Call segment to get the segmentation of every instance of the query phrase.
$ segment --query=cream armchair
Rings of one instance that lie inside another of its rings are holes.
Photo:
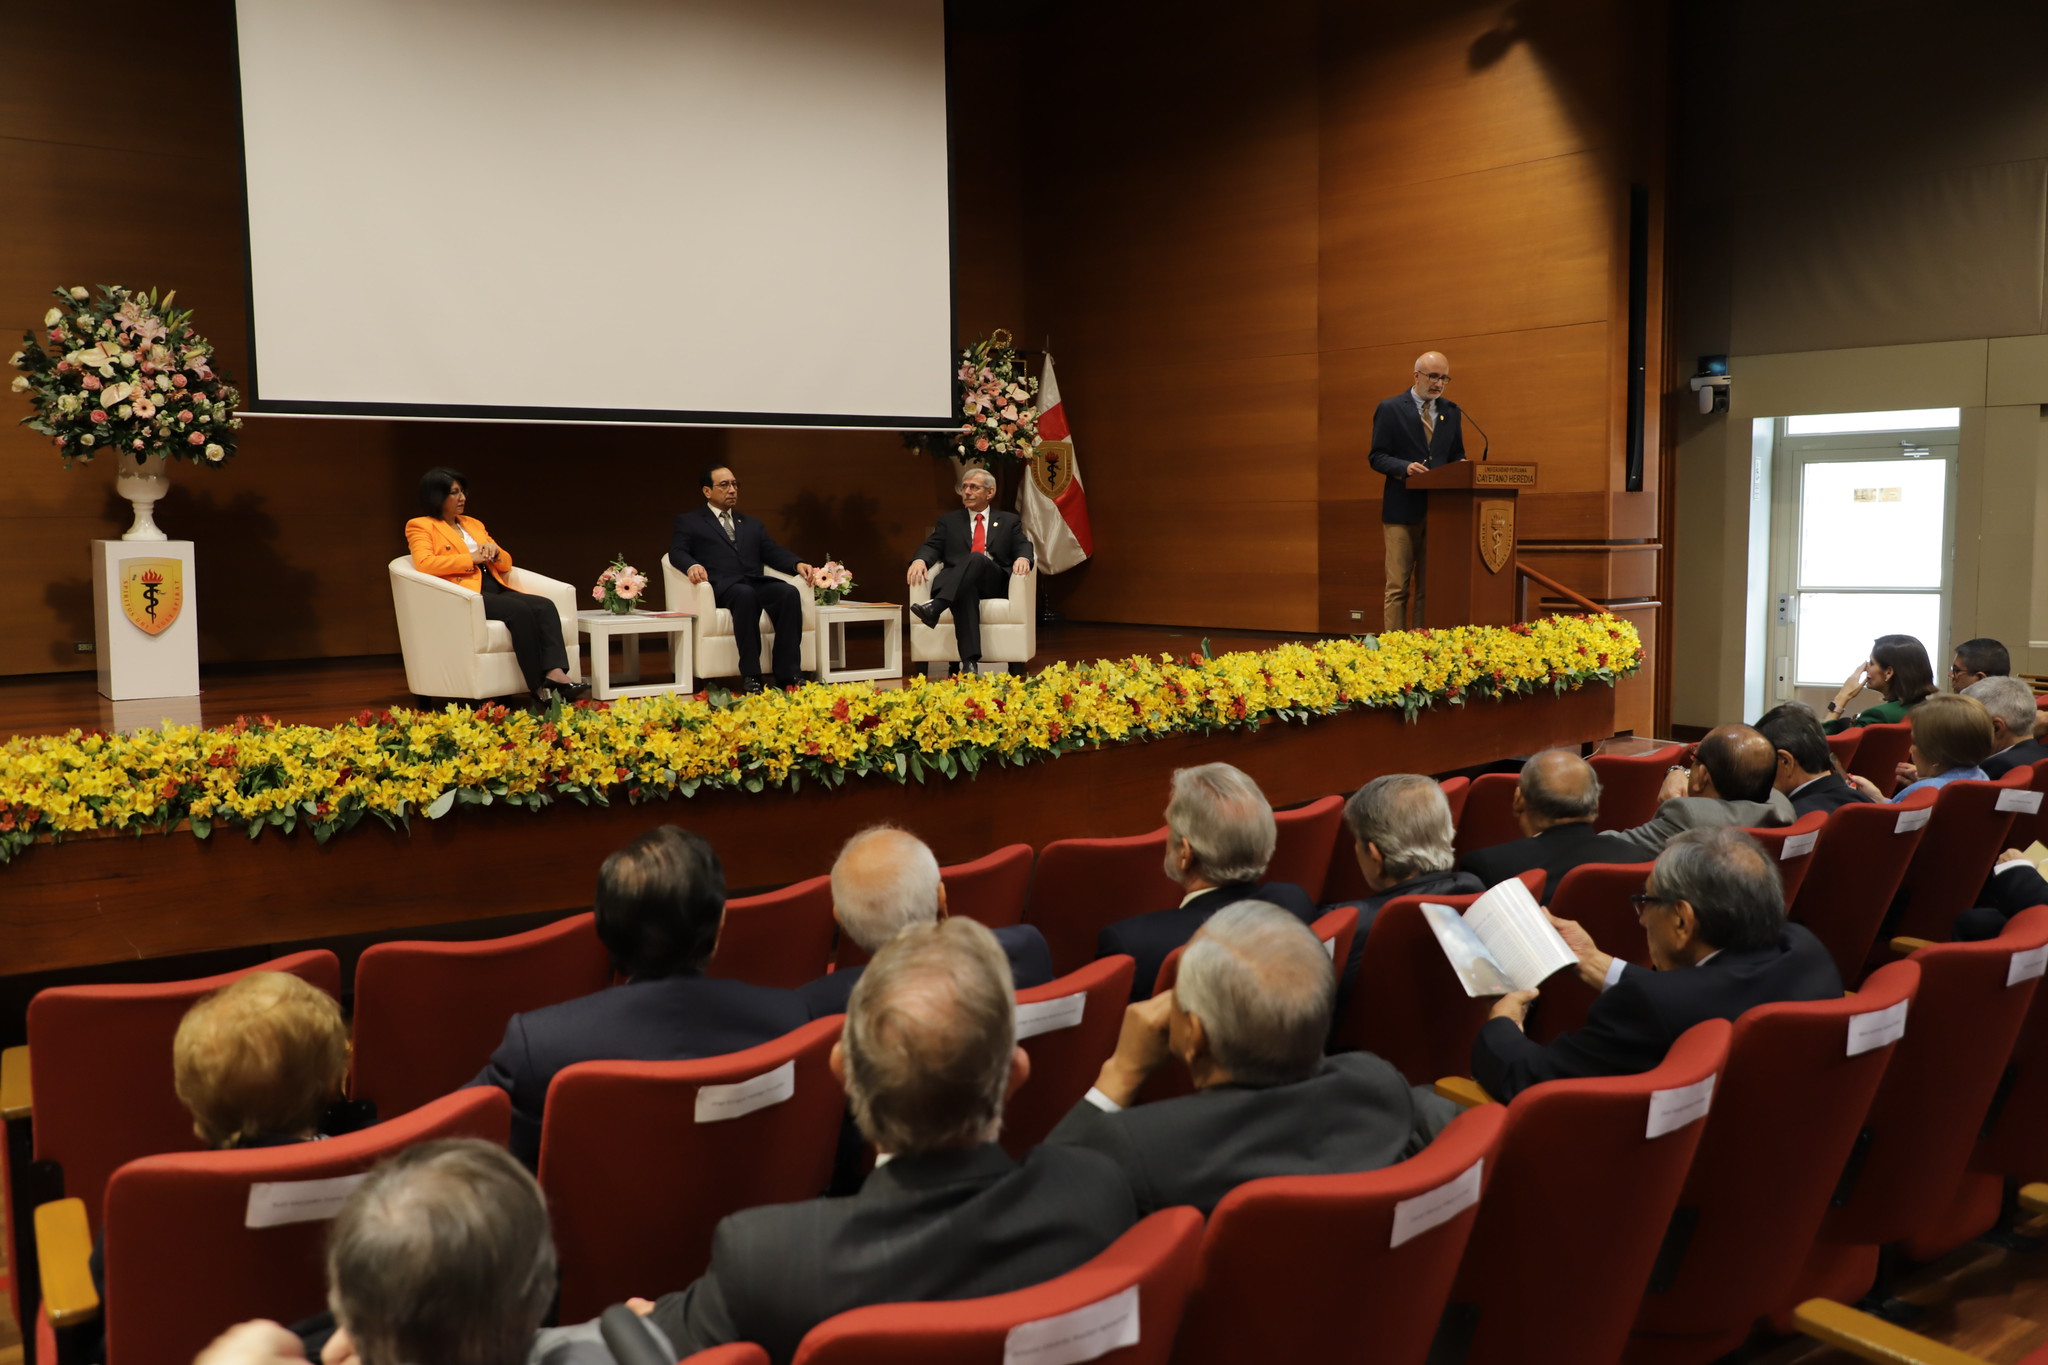
[[[1038,613],[1036,603],[1036,567],[1025,574],[1008,574],[1008,596],[982,599],[980,606],[982,662],[1025,663],[1035,656]],[[957,662],[959,654],[951,610],[941,613],[937,626],[926,626],[912,613],[910,617],[911,659],[916,662]],[[933,582],[945,565],[932,565],[924,582],[909,586],[910,603],[919,605],[930,600]]]
[[[716,606],[711,583],[694,584],[663,555],[662,566],[666,610],[694,610],[694,667],[698,678],[732,678],[741,673],[730,611]],[[764,573],[792,584],[799,591],[802,607],[801,672],[812,675],[816,670],[817,615],[814,595],[809,586],[796,577],[764,565]],[[772,673],[773,627],[764,611],[760,625],[761,652],[758,671],[764,678]]]
[[[407,554],[390,561],[389,574],[408,688],[420,697],[479,699],[524,693],[528,690],[513,650],[510,633],[503,623],[485,619],[482,594],[416,568]],[[508,585],[518,591],[543,596],[554,603],[560,615],[570,677],[582,680],[574,588],[567,584],[516,566],[508,573]]]

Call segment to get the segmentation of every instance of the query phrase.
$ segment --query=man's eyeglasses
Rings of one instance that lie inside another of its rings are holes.
[[[1631,895],[1629,899],[1636,916],[1639,921],[1648,907],[1655,905],[1670,905],[1673,899],[1645,892]]]
[[[1450,374],[1417,371],[1418,377],[1427,381],[1434,381],[1446,383],[1450,382],[1451,378]]]

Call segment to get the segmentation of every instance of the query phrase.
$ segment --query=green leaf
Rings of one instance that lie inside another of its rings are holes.
[[[453,807],[456,799],[456,789],[446,790],[425,808],[424,813],[429,819],[439,819]]]
[[[212,822],[207,817],[190,817],[190,829],[195,837],[203,840],[209,837],[212,830]]]

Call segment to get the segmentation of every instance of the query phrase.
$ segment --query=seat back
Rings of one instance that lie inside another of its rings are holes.
[[[381,1160],[407,1147],[435,1139],[469,1137],[504,1144],[508,1133],[511,1102],[502,1090],[484,1086],[445,1096],[396,1119],[342,1137],[279,1147],[153,1155],[127,1163],[108,1182],[105,1207],[106,1337],[109,1362],[182,1361],[191,1359],[228,1326],[259,1316],[294,1322],[326,1308],[324,1238],[345,1190],[314,1200],[304,1183],[359,1177]],[[259,1213],[301,1200],[290,1221],[258,1227]],[[260,1190],[266,1185],[299,1186],[298,1190]]]
[[[544,1108],[539,1177],[548,1199],[561,1267],[560,1320],[581,1322],[633,1294],[690,1284],[708,1265],[713,1232],[721,1218],[744,1208],[816,1198],[830,1182],[846,1096],[827,1065],[844,1018],[836,1015],[814,1021],[777,1040],[727,1056],[676,1062],[584,1062],[562,1069],[550,1085]]]
[[[2037,991],[2014,1046],[1968,1164],[1973,1172],[2033,1180],[2048,1171],[2048,991]]]
[[[829,876],[818,876],[760,895],[732,898],[726,903],[716,945],[704,972],[707,976],[781,988],[796,988],[825,974],[833,960],[836,925],[833,915]]]
[[[1632,864],[1583,864],[1566,872],[1550,898],[1548,909],[1554,917],[1579,923],[1603,951],[1636,965],[1650,966],[1647,940],[1630,897],[1644,891],[1653,863]],[[1581,1027],[1597,993],[1572,973],[1561,973],[1546,981],[1525,1025],[1530,1037],[1544,1044]]]
[[[1956,781],[1939,788],[1927,830],[1907,869],[1900,891],[1905,903],[1895,933],[1943,942],[1951,938],[1955,918],[1974,905],[2000,851],[2005,848],[2016,801],[2027,801],[2033,796],[2031,767],[2016,768],[1997,781]]]
[[[1909,721],[1861,726],[1860,740],[1851,757],[1844,761],[1845,770],[1852,775],[1865,777],[1887,796],[1896,790],[1896,766],[1907,760],[1911,742],[1911,727]]]
[[[1488,1105],[1458,1116],[1421,1154],[1384,1169],[1354,1174],[1269,1177],[1245,1183],[1225,1196],[1207,1222],[1197,1283],[1182,1324],[1175,1365],[1230,1365],[1254,1361],[1324,1362],[1328,1365],[1423,1365],[1481,1203],[1481,1192],[1496,1174],[1496,1154],[1508,1115],[1501,1105]],[[1423,1205],[1437,1209],[1427,1220],[1414,1215]]]
[[[2007,846],[2025,849],[2037,842],[2048,842],[2048,760],[2029,765],[2032,775],[2027,789],[2043,799],[2030,811],[2024,809],[2016,810],[2007,837]]]
[[[1928,828],[1935,792],[1928,790],[1913,794],[1900,804],[1855,803],[1833,810],[1822,828],[1797,896],[1790,899],[1789,916],[1809,928],[1831,952],[1846,986],[1853,989],[1860,979],[1880,925]]]
[[[1846,771],[1853,760],[1855,753],[1860,746],[1865,727],[1857,727],[1826,737],[1831,758]]]
[[[1135,964],[1129,955],[1118,954],[1098,960],[1042,986],[1017,992],[1017,1040],[1032,1060],[1029,1078],[1006,1102],[1000,1142],[1017,1159],[1041,1142],[1093,1085],[1101,1066],[1114,1050],[1129,1000]]]
[[[1167,832],[1163,826],[1147,834],[1117,838],[1059,839],[1042,847],[1034,867],[1024,920],[1040,929],[1050,948],[1055,972],[1070,973],[1095,958],[1099,931],[1120,919],[1177,905],[1186,893],[1163,872]]]
[[[973,919],[992,929],[1012,926],[1022,922],[1034,855],[1030,844],[1010,844],[978,859],[941,868],[941,881],[945,889],[947,914]],[[840,969],[864,965],[872,956],[849,936],[840,933],[833,958]]]
[[[1291,810],[1275,811],[1277,836],[1275,851],[1266,868],[1265,879],[1299,884],[1313,904],[1320,901],[1333,850],[1340,837],[1344,798],[1332,794]]]
[[[1461,812],[1456,817],[1455,849],[1460,857],[1472,851],[1521,838],[1523,831],[1513,812],[1512,805],[1519,781],[1517,775],[1506,773],[1487,773],[1473,779],[1466,793]]]
[[[516,935],[475,942],[387,942],[365,949],[355,972],[351,1094],[376,1104],[378,1117],[388,1120],[466,1084],[485,1067],[513,1015],[593,993],[611,984],[613,972],[609,954],[595,932],[594,915],[586,912]]]
[[[1861,993],[1831,1000],[1758,1006],[1737,1020],[1725,1070],[1713,1099],[1713,1107],[1635,1323],[1636,1334],[1701,1338],[1697,1359],[1710,1359],[1740,1344],[1759,1315],[1777,1306],[1803,1264],[1890,1057],[1921,973],[1917,963],[1897,961],[1872,974]]]
[[[1726,1062],[1734,1026],[1716,1018],[1694,1026],[1676,1041],[1659,1067],[1638,1075],[1552,1082],[1527,1088],[1511,1103],[1492,1177],[1453,1289],[1446,1330],[1465,1339],[1464,1365],[1504,1365],[1529,1359],[1529,1342],[1543,1342],[1546,1358],[1562,1361],[1617,1361],[1704,1128],[1719,1073]],[[1596,1200],[1582,1198],[1585,1190],[1601,1191]]]
[[[1154,1212],[1077,1270],[1031,1288],[983,1298],[935,1303],[874,1305],[842,1313],[813,1328],[798,1347],[794,1365],[1007,1365],[1013,1332],[1020,1342],[1053,1340],[1099,1328],[1108,1342],[1126,1337],[1131,1343],[1093,1355],[1059,1352],[1045,1358],[1064,1361],[1097,1360],[1109,1365],[1166,1365],[1198,1264],[1203,1220],[1195,1209],[1179,1207]]]
[[[1785,902],[1789,906],[1802,884],[1822,827],[1828,818],[1828,812],[1816,811],[1807,814],[1788,826],[1748,828],[1743,830],[1761,846],[1777,867],[1783,885]]]
[[[124,1163],[149,1154],[198,1150],[203,1146],[173,1088],[172,1040],[187,1010],[198,998],[248,973],[241,970],[193,980],[151,984],[66,986],[42,990],[31,1000],[27,1014],[33,1112],[34,1160],[62,1167],[62,1195],[83,1199],[91,1227],[100,1229],[101,1198],[109,1177]],[[317,950],[287,955],[246,970],[290,972],[338,998],[341,968],[333,951]]]
[[[1648,822],[1655,815],[1658,805],[1657,795],[1671,766],[1685,761],[1692,747],[1674,744],[1647,754],[1634,756],[1596,755],[1588,760],[1600,780],[1602,789],[1598,826],[1602,831],[1629,829]]]
[[[1440,779],[1439,784],[1451,813],[1454,825],[1460,819],[1464,804],[1469,794],[1472,779],[1464,776],[1455,776],[1448,778]]]

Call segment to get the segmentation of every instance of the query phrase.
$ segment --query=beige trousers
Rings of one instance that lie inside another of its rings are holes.
[[[1398,631],[1408,628],[1408,608],[1412,599],[1414,606],[1414,625],[1421,626],[1422,569],[1426,524],[1403,525],[1386,522],[1383,526],[1385,550],[1385,587],[1383,601],[1383,630]]]

